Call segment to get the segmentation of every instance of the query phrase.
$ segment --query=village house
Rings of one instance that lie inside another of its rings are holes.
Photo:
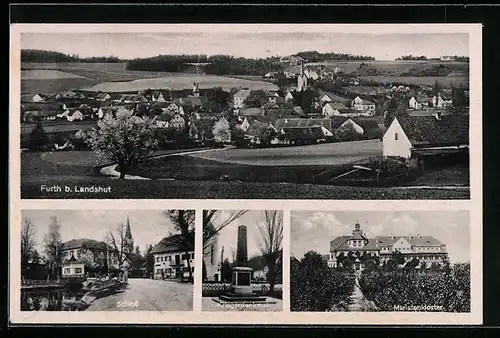
[[[320,105],[324,105],[327,102],[338,102],[343,104],[346,106],[350,106],[351,104],[351,100],[347,98],[339,96],[329,92],[325,92],[320,96],[319,101]]]
[[[249,140],[251,144],[262,144],[267,137],[271,134],[275,134],[279,131],[269,122],[268,123],[255,120],[247,129],[245,132],[245,139]],[[273,141],[271,139],[269,142]]]
[[[333,131],[333,125],[332,119],[324,118],[320,119],[308,118],[290,118],[281,118],[276,120],[276,129],[281,133],[283,128],[311,127],[321,127],[325,135],[330,135]]]
[[[263,255],[260,255],[249,258],[247,265],[253,269],[252,274],[252,280],[257,281],[266,281],[267,279],[268,267],[266,263],[265,257]],[[282,266],[282,250],[280,250],[278,254],[278,258],[276,262],[276,266]],[[282,278],[278,274],[277,282],[280,283],[282,282]]]
[[[281,133],[283,140],[281,143],[288,144],[300,145],[307,144],[312,144],[326,142],[330,138],[331,138],[335,135],[323,126],[315,125],[313,126],[285,127],[281,128]]]
[[[337,116],[339,116],[343,114],[339,111],[342,110],[349,109],[343,103],[339,102],[327,102],[323,105],[322,110],[322,115],[326,117]]]
[[[163,110],[162,108],[162,113],[158,116],[156,121],[157,123],[157,127],[162,128],[173,128],[178,130],[182,130],[186,128],[186,121],[184,117],[180,113],[172,112],[168,110]]]
[[[31,100],[33,102],[45,102],[50,97],[47,95],[39,93],[34,95]]]
[[[361,99],[358,95],[352,102],[352,108],[356,110],[364,113],[364,116],[374,116],[376,107],[375,103],[372,102],[367,100]]]
[[[446,245],[435,238],[431,236],[423,236],[419,234],[402,236],[401,235],[377,236],[370,238],[362,231],[359,223],[356,223],[351,235],[339,236],[330,242],[330,253],[328,259],[328,266],[333,268],[338,267],[344,267],[350,265],[356,271],[360,272],[365,269],[367,261],[372,261],[373,264],[382,266],[393,258],[394,253],[400,253],[404,263],[400,264],[402,267],[414,259],[418,260],[417,268],[424,269],[430,268],[433,263],[441,265],[447,257]]]
[[[68,260],[64,262],[63,261],[61,273],[62,271],[61,277],[63,278],[67,278],[84,277],[86,273],[85,268],[85,263],[83,260],[79,260],[72,256],[69,260]]]
[[[248,96],[250,95],[251,91],[250,89],[244,89],[240,90],[233,95],[233,108],[237,110],[245,107],[245,105],[244,103]]]
[[[194,248],[187,245],[182,235],[174,235],[162,239],[150,252],[153,256],[154,260],[154,279],[185,278],[189,277],[189,267],[191,270],[191,274],[194,275]]]
[[[265,112],[262,108],[259,108],[253,107],[251,108],[244,108],[239,110],[237,115],[241,122],[245,117],[250,116],[263,116]]]
[[[106,93],[99,93],[96,97],[96,101],[104,102],[110,100],[111,100],[111,95],[110,95]]]
[[[469,119],[468,115],[446,115],[442,116],[439,112],[433,116],[399,116],[395,118],[383,136],[383,155],[386,156],[406,158],[418,157],[428,155],[455,153],[469,150]]]
[[[85,262],[90,260],[94,265],[107,266],[113,269],[118,269],[120,264],[117,251],[105,242],[86,238],[80,238],[67,241],[62,243],[62,250],[61,248],[63,267],[62,271],[63,276],[67,276],[83,274],[85,271],[81,270],[85,264]]]

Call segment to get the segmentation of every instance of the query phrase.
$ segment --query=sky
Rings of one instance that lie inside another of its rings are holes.
[[[62,242],[80,238],[86,238],[104,241],[106,232],[109,229],[114,236],[117,236],[117,227],[122,223],[126,223],[127,217],[129,217],[131,230],[135,245],[139,245],[142,254],[148,244],[156,245],[163,238],[168,236],[170,232],[175,233],[174,225],[163,214],[163,210],[148,210],[136,211],[112,210],[23,210],[22,214],[23,218],[27,218],[35,225],[36,241],[39,253],[43,253],[43,240],[44,236],[48,231],[48,227],[51,222],[51,217],[56,216],[61,226],[60,227]]]
[[[21,49],[38,49],[56,51],[68,54],[76,54],[82,57],[105,56],[115,56],[126,59],[156,56],[160,54],[224,54],[252,58],[291,55],[301,51],[315,50],[321,52],[343,53],[370,56],[374,57],[378,60],[391,60],[404,55],[424,55],[428,57],[439,57],[445,55],[469,56],[469,35],[464,33],[428,34],[382,34],[289,32],[234,33],[208,32],[168,33],[21,33]]]
[[[323,254],[329,254],[329,242],[338,236],[351,235],[355,225],[358,221],[362,230],[366,233],[368,238],[381,235],[402,235],[406,236],[410,234],[434,237],[446,245],[451,262],[468,262],[470,258],[470,242],[469,213],[465,211],[393,211],[389,212],[369,211],[337,211],[333,212],[323,211],[294,211],[291,216],[291,255],[299,259],[309,250],[313,250]]]
[[[264,211],[251,210],[246,212],[245,214],[224,228],[219,233],[219,250],[224,246],[224,258],[228,258],[231,262],[232,258],[232,250],[236,253],[238,226],[243,225],[247,225],[247,241],[248,259],[260,255],[259,243],[261,242],[262,236],[259,229],[260,225],[264,223]],[[223,220],[227,219],[231,211],[221,211],[220,216],[216,219]]]

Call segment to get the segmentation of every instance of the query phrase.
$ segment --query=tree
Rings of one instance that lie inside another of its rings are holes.
[[[229,122],[224,118],[220,118],[215,124],[212,131],[214,139],[214,141],[221,143],[230,142],[231,140],[231,134]]]
[[[303,91],[300,100],[301,100],[300,105],[301,107],[305,113],[310,113],[318,110],[319,106],[318,98],[318,94],[316,90],[309,88],[307,90]]]
[[[27,143],[28,149],[32,150],[38,150],[42,149],[49,144],[49,139],[40,121],[37,121],[37,122],[34,128],[30,133],[28,137],[28,141]]]
[[[225,258],[222,263],[221,266],[221,280],[222,282],[227,281],[231,281],[232,277],[232,264],[230,263],[228,258]]]
[[[157,148],[158,142],[153,135],[156,120],[147,117],[141,118],[133,115],[133,112],[123,108],[117,112],[114,118],[111,114],[106,115],[103,119],[98,122],[98,129],[93,129],[86,141],[89,145],[99,156],[118,163],[120,174],[120,179],[124,179],[127,172],[134,165],[139,163],[155,149]]]
[[[384,124],[386,128],[389,128],[393,121],[396,116],[402,115],[406,114],[406,105],[401,104],[393,98],[389,103],[387,109],[387,111],[386,115],[384,119]]]
[[[249,142],[245,138],[245,131],[238,126],[235,126],[231,131],[231,139],[235,146],[240,147],[244,147],[248,146]]]
[[[120,223],[116,229],[116,235],[110,232],[109,234],[111,245],[117,255],[118,262],[119,266],[123,266],[126,261],[131,262],[134,249],[130,247],[129,243],[129,239],[127,237],[127,229],[125,223]]]
[[[436,97],[440,95],[440,87],[438,81],[436,80],[433,86],[431,93],[432,96],[436,96]]]
[[[187,266],[189,273],[189,280],[192,281],[193,279],[191,267],[189,257],[190,253],[194,248],[195,221],[195,210],[169,210],[165,211],[165,215],[175,226],[176,230],[180,232],[184,242],[186,250],[185,251]]]
[[[210,239],[219,232],[227,226],[245,214],[247,210],[232,211],[210,210],[203,210],[203,252],[205,252],[210,244]]]
[[[228,110],[230,105],[231,97],[232,97],[230,93],[224,90],[220,87],[216,87],[208,91],[207,95],[205,96],[204,107],[207,111],[214,113],[219,113]]]
[[[151,252],[151,251],[153,248],[153,246],[151,244],[147,247],[146,252],[146,266],[148,274],[149,275],[153,274],[154,272],[154,266],[155,262],[154,260],[154,256]]]
[[[283,212],[278,210],[266,210],[264,213],[264,223],[259,227],[262,242],[259,245],[260,250],[264,260],[265,265],[268,269],[267,274],[267,278],[270,285],[270,292],[274,292],[274,287],[277,277],[281,273],[280,258],[282,258],[283,225]]]
[[[245,98],[244,105],[247,107],[261,107],[267,102],[268,98],[268,96],[266,92],[262,90],[252,90],[246,99]]]
[[[21,232],[21,274],[22,278],[26,278],[28,268],[30,263],[34,263],[33,258],[37,257],[38,253],[36,250],[35,233],[34,224],[28,219],[24,219],[22,223]]]
[[[49,229],[47,234],[45,235],[44,240],[45,255],[47,260],[48,267],[50,272],[50,276],[53,276],[55,271],[58,281],[60,278],[60,268],[62,260],[62,244],[60,232],[60,224],[56,216],[51,217],[51,222],[48,227]]]

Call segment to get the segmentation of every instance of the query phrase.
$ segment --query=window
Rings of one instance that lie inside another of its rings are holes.
[[[395,140],[398,140],[398,133],[394,133]]]
[[[82,268],[75,268],[75,274],[81,274],[82,272]]]
[[[66,274],[70,274],[70,268],[64,268],[63,273]]]
[[[194,267],[191,267],[191,272],[194,272]]]
[[[156,262],[160,262],[160,257],[156,257]]]
[[[194,253],[195,252],[191,253],[191,259],[194,259]]]

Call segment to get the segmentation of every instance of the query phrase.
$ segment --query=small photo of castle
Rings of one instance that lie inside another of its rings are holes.
[[[204,210],[203,215],[203,262],[202,311],[282,311],[282,266],[283,212],[276,210],[251,211],[245,210]]]
[[[195,210],[23,210],[21,229],[21,282],[21,311],[193,311],[194,254],[194,230]]]
[[[337,211],[333,212],[315,211],[292,211],[291,228],[290,297],[292,311],[336,311],[373,312],[382,311],[427,312],[470,312],[470,236],[469,215],[468,211],[388,211]]]

